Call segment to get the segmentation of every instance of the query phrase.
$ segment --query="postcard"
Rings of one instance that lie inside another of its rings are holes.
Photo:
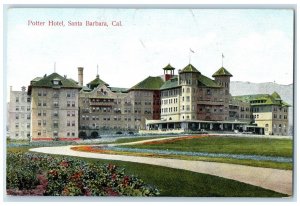
[[[118,7],[112,8],[90,7],[23,8],[11,6],[6,11],[5,27],[7,86],[6,165],[5,195],[8,200],[24,196],[34,198],[49,196],[68,197],[72,196],[109,197],[142,197],[147,202],[156,197],[215,198],[229,197],[268,198],[289,200],[294,197],[293,178],[294,160],[293,83],[294,61],[294,22],[295,10],[291,8],[262,9],[248,8],[169,8]]]

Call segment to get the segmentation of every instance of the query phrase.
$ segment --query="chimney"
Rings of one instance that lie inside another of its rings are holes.
[[[78,80],[79,86],[83,86],[83,69],[85,68],[81,67],[78,67]]]

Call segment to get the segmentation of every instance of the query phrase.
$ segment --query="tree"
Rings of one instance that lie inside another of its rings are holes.
[[[91,133],[91,137],[93,138],[97,138],[98,136],[98,132],[94,131]]]
[[[87,137],[87,136],[86,132],[82,131],[80,132],[79,133],[79,138],[84,139],[88,138]]]

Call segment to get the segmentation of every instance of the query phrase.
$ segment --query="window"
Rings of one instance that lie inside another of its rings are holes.
[[[19,107],[17,105],[15,109],[17,110],[15,111],[19,111]]]
[[[59,97],[59,93],[58,92],[54,92],[53,94],[53,98],[58,98]]]
[[[19,118],[19,115],[17,113],[15,117],[18,121]]]
[[[16,97],[16,102],[19,102],[19,97]]]
[[[58,121],[53,121],[53,126],[54,128],[58,128]]]
[[[58,136],[58,132],[56,131],[54,131],[53,134],[54,137],[57,137]]]
[[[42,92],[40,91],[38,91],[38,96],[42,96]]]
[[[43,102],[43,106],[47,106],[47,103],[45,102]]]
[[[41,116],[42,114],[42,112],[40,111],[38,111],[38,116]]]
[[[67,123],[67,126],[70,126],[70,121],[68,119]]]
[[[41,120],[38,120],[38,126],[41,126],[42,122]]]
[[[67,101],[67,107],[70,107],[71,106],[71,102],[69,101]]]
[[[46,116],[46,112],[47,111],[43,110],[43,116]]]
[[[43,96],[47,96],[47,92],[45,90],[43,93]]]
[[[30,106],[27,106],[27,111],[30,111]]]
[[[38,101],[38,106],[42,106],[42,102],[40,101]]]
[[[43,120],[43,126],[46,126],[46,120]]]
[[[53,84],[55,85],[59,85],[59,82],[61,81],[57,80],[53,80]]]
[[[72,101],[72,107],[75,107],[75,101]]]
[[[26,127],[29,128],[30,128],[30,123],[27,123]]]
[[[37,134],[39,136],[41,136],[41,131],[38,131]]]
[[[67,116],[70,116],[70,111],[67,111]]]
[[[209,89],[207,89],[207,93],[206,91],[207,95],[211,95],[211,90]]]
[[[53,111],[53,116],[56,117],[58,117],[58,111],[56,110]]]
[[[69,92],[67,92],[67,97],[71,97],[71,93]]]
[[[27,114],[27,119],[30,120],[31,119],[31,115],[29,114]]]
[[[19,127],[19,123],[15,123],[15,128],[18,129]]]
[[[57,108],[59,107],[59,105],[58,101],[54,101],[53,104],[54,107]]]
[[[72,116],[75,116],[75,111],[70,112],[72,113]]]
[[[187,102],[190,102],[190,96],[187,96],[186,99]]]
[[[27,102],[31,102],[31,100],[29,96],[27,99]]]

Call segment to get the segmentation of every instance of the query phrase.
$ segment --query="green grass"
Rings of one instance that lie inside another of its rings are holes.
[[[110,160],[100,160],[88,158],[72,157],[90,162],[94,162],[98,164],[107,164],[109,163],[117,165],[118,167],[125,168],[125,174],[134,175],[142,179],[145,183],[154,185],[160,189],[160,196],[175,197],[287,197],[287,195],[278,193],[273,191],[254,186],[236,181],[214,176],[205,174],[196,173],[194,172],[164,167],[145,164]],[[28,151],[29,147],[23,148],[8,148],[6,152],[24,152]]]
[[[158,149],[165,150],[165,149],[181,151],[201,152],[216,153],[244,154],[262,155],[271,156],[275,156],[292,157],[292,140],[286,139],[255,138],[233,137],[208,136],[203,138],[191,139],[160,144],[143,144],[123,146],[122,147],[138,148],[151,149]]]
[[[112,143],[126,143],[138,141],[149,140],[158,140],[162,138],[165,138],[163,137],[136,137],[132,138],[124,138],[118,139],[114,142]]]

